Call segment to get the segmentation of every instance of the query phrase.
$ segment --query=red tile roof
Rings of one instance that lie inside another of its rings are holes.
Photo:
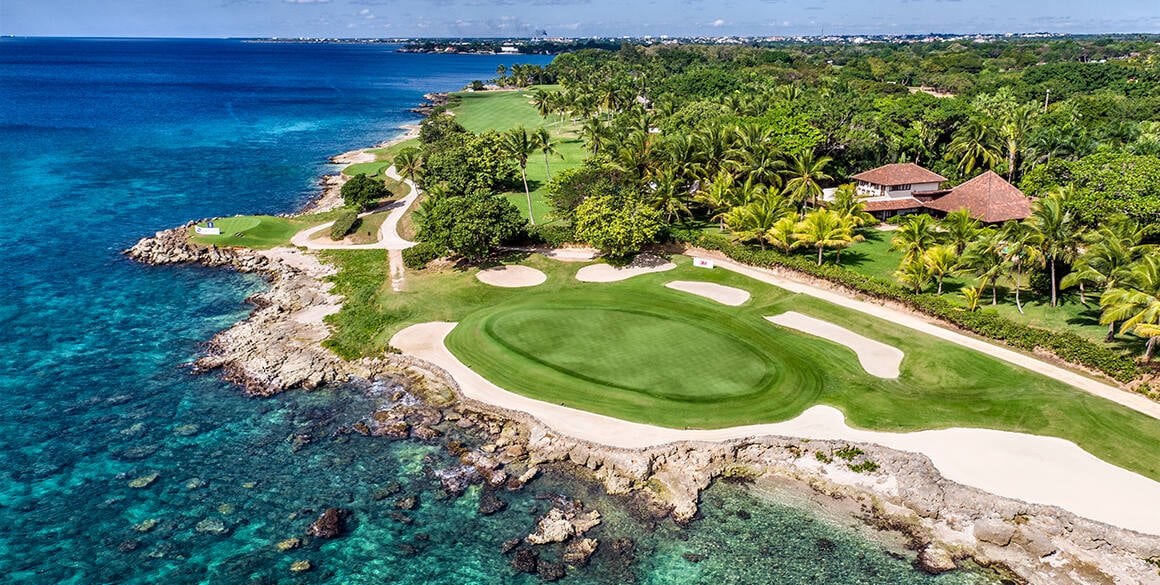
[[[854,175],[851,179],[868,182],[874,184],[887,186],[908,184],[935,183],[940,183],[948,179],[917,165],[910,163],[897,163],[886,165]]]
[[[952,189],[951,193],[924,204],[928,208],[948,213],[960,209],[968,209],[973,217],[985,223],[996,223],[1016,219],[1024,219],[1030,215],[1031,199],[1027,198],[1022,192],[992,171],[988,171]]]
[[[923,203],[912,197],[905,197],[901,198],[874,200],[864,200],[865,210],[869,212],[892,211],[896,210],[913,209],[918,209],[923,207]]]

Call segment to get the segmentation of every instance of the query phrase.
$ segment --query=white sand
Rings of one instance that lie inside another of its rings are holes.
[[[547,280],[547,276],[541,271],[531,267],[519,265],[506,265],[481,270],[476,274],[476,278],[483,283],[497,287],[512,288],[518,288],[536,286],[541,284]]]
[[[435,322],[411,326],[397,333],[389,343],[403,352],[434,363],[451,373],[468,398],[528,413],[558,432],[601,444],[630,449],[650,447],[676,441],[719,441],[768,435],[873,443],[896,449],[925,454],[947,479],[989,492],[1034,503],[1057,506],[1090,519],[1149,534],[1160,534],[1160,483],[1102,461],[1063,439],[991,430],[957,428],[909,433],[890,433],[853,429],[846,425],[840,411],[828,406],[813,406],[791,421],[714,430],[681,430],[634,423],[531,399],[503,390],[466,367],[447,350],[443,341],[456,323]]]
[[[790,311],[774,316],[767,316],[766,319],[778,325],[819,337],[847,347],[855,352],[861,365],[869,374],[883,378],[898,378],[900,371],[900,367],[904,354],[901,350],[881,342],[863,336],[832,323]]]
[[[694,281],[672,281],[664,285],[669,288],[704,297],[729,306],[740,306],[749,300],[751,294],[745,290],[713,283]]]
[[[673,269],[677,266],[658,257],[647,254],[641,254],[630,264],[623,267],[616,267],[606,264],[595,264],[578,269],[576,276],[577,280],[584,282],[612,282],[624,280],[638,275],[656,272],[661,272]]]

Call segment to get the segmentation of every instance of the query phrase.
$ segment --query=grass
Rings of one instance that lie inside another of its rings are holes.
[[[228,247],[245,247],[257,249],[265,249],[290,245],[290,238],[300,230],[334,220],[340,211],[336,211],[306,215],[292,218],[266,215],[246,216],[236,216],[214,220],[215,226],[220,228],[222,235],[218,236],[193,235],[194,231],[190,229],[190,240],[196,243]],[[206,227],[204,222],[198,225]]]
[[[355,245],[370,244],[378,241],[378,233],[385,220],[389,216],[389,212],[376,212],[359,218],[352,229],[342,241]],[[312,240],[327,244],[335,242],[330,237],[329,232],[324,230],[313,236]]]
[[[327,256],[341,267],[335,290],[348,298],[341,312],[329,318],[336,332],[327,345],[346,358],[382,353],[394,333],[411,324],[440,320],[461,322],[448,338],[448,346],[462,361],[501,386],[524,395],[629,420],[672,427],[711,428],[791,419],[813,404],[827,404],[843,410],[851,426],[897,432],[953,427],[987,428],[1061,437],[1074,441],[1101,459],[1159,480],[1160,461],[1147,456],[1160,442],[1160,421],[993,358],[814,298],[790,293],[730,272],[693,269],[688,258],[677,257],[678,269],[608,284],[580,283],[573,278],[579,266],[536,256],[515,259],[549,274],[548,282],[532,289],[500,289],[477,282],[474,269],[431,269],[408,274],[407,292],[391,292],[385,255],[382,251],[331,251]],[[836,323],[905,351],[900,379],[886,380],[866,375],[850,349],[768,324],[762,317],[793,310]],[[743,307],[728,307],[661,286],[674,279],[704,280],[749,290],[753,298]]]

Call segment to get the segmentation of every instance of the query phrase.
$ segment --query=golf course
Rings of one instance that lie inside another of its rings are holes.
[[[731,272],[694,268],[687,257],[675,256],[676,269],[609,283],[583,283],[574,278],[579,266],[534,257],[523,260],[549,275],[544,285],[519,289],[501,289],[459,277],[458,287],[479,290],[479,301],[437,318],[459,321],[445,343],[456,358],[494,384],[527,397],[636,422],[675,428],[718,428],[790,420],[816,404],[838,407],[852,427],[884,431],[912,431],[958,427],[985,428],[1065,438],[1108,462],[1160,480],[1160,463],[1138,454],[1150,452],[1160,439],[1159,420],[978,352],[888,323],[876,317],[774,287]],[[894,380],[868,374],[850,347],[772,323],[764,318],[792,311],[834,324],[904,352],[899,376]],[[705,281],[750,292],[751,300],[736,308],[664,285],[675,280]],[[433,321],[411,313],[409,322]]]

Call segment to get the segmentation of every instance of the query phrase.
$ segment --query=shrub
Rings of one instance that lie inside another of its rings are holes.
[[[527,236],[529,244],[538,245],[543,245],[555,248],[560,247],[573,241],[574,237],[574,231],[571,225],[552,224],[554,225],[536,225],[527,227]]]
[[[358,212],[352,208],[348,210],[343,210],[331,226],[330,231],[330,238],[333,240],[341,240],[354,229],[355,225],[358,221]]]
[[[873,461],[866,460],[856,464],[847,464],[848,468],[853,471],[858,473],[869,472],[873,472],[879,469],[880,465]]]
[[[1051,352],[1061,360],[1101,372],[1118,381],[1127,382],[1136,378],[1140,372],[1133,357],[1082,337],[1072,332],[1041,329],[1022,324],[988,310],[972,312],[940,296],[929,294],[916,294],[894,283],[862,274],[838,265],[826,264],[818,266],[810,259],[799,256],[788,256],[773,250],[758,250],[734,244],[721,235],[674,229],[670,233],[675,240],[706,249],[719,251],[737,262],[760,267],[780,267],[811,275],[860,294],[877,299],[896,301],[914,310],[949,323],[972,333],[995,340],[1026,351],[1033,351],[1038,348]]]
[[[844,460],[851,461],[858,456],[864,454],[862,450],[856,447],[848,445],[834,452],[835,455]]]
[[[374,202],[392,196],[381,181],[369,177],[364,173],[358,173],[342,185],[341,194],[346,205],[361,208],[365,208]]]
[[[420,270],[426,267],[428,263],[442,255],[445,250],[440,248],[438,245],[430,242],[421,242],[413,246],[402,251],[403,262],[406,267],[415,270]]]

